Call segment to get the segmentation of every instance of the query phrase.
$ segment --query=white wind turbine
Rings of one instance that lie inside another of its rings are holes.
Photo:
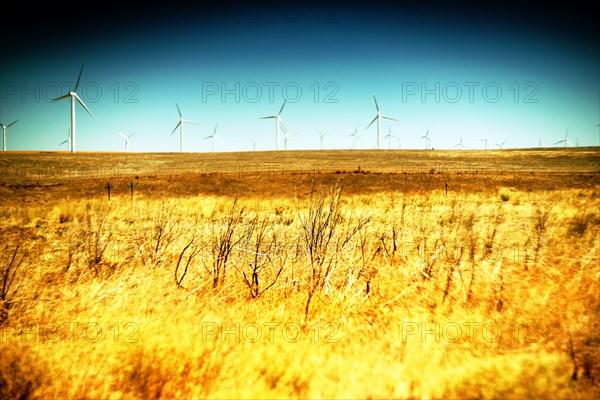
[[[429,148],[430,142],[429,133],[429,129],[428,129],[425,135],[420,138],[425,140],[425,149],[427,150]]]
[[[275,115],[263,117],[260,119],[275,119],[276,121],[276,150],[279,150],[279,143],[280,137],[279,130],[279,126],[280,122],[287,130],[287,128],[280,116],[283,110],[286,103],[285,99],[282,105],[282,106],[277,114]]]
[[[212,139],[212,151],[214,154],[215,150],[215,140],[222,144],[224,143],[216,136],[217,126],[217,124],[215,124],[215,126],[214,130],[212,134],[202,139],[204,140],[208,139]]]
[[[188,120],[187,120],[182,117],[182,114],[178,105],[176,102],[176,106],[178,111],[179,117],[179,121],[171,133],[171,136],[179,127],[180,133],[180,153],[183,152],[183,124],[185,123],[194,124],[198,124],[200,123]]]
[[[71,141],[70,136],[70,128],[67,133],[67,139],[58,144],[60,146],[66,143],[68,144],[67,149],[68,152],[69,150]]]
[[[571,146],[572,146],[572,143],[567,139],[568,135],[568,130],[567,128],[564,139],[559,141],[555,143],[555,145],[557,144],[564,143],[564,147],[566,148],[567,146],[567,144]]]
[[[459,149],[460,150],[464,148],[463,141],[463,137],[461,134],[460,142],[456,145],[454,146],[455,148],[458,147]]]
[[[388,146],[390,150],[391,148],[391,139],[394,138],[399,142],[400,142],[400,139],[396,136],[391,133],[391,127],[389,127],[388,133],[389,134],[385,136],[384,139],[388,139]]]
[[[356,140],[357,138],[360,139],[360,137],[357,133],[357,126],[354,133],[350,135],[347,136],[353,138],[354,148],[355,150],[356,148]]]
[[[319,131],[318,132],[320,136],[320,140],[321,150],[323,150],[323,141],[325,136],[330,134],[326,132],[327,133],[321,133],[323,132]]]
[[[489,141],[488,137],[483,137],[485,138],[481,138],[480,141],[484,141],[485,143],[485,150],[489,149],[488,148],[488,139]]]
[[[117,133],[125,139],[125,152],[129,152],[128,144],[129,140],[135,133],[131,133],[130,135],[127,135],[121,132],[119,132]]]
[[[71,106],[71,153],[75,153],[76,144],[75,111],[75,98],[79,102],[90,115],[93,119],[94,117],[92,113],[79,97],[76,92],[79,85],[82,72],[83,68],[83,63],[73,91],[69,91],[68,93],[53,100],[53,101],[57,101],[66,98],[70,98]]]
[[[380,149],[380,129],[381,119],[386,119],[396,121],[398,120],[381,114],[381,113],[377,102],[375,96],[373,96],[375,102],[377,113],[375,117],[373,119],[365,129],[368,129],[376,120],[377,122],[377,149]]]
[[[284,126],[284,148],[287,152],[288,148],[288,143],[291,137],[295,135],[296,134],[290,134],[287,128]]]
[[[7,151],[7,149],[6,142],[7,144],[6,138],[6,134],[7,128],[8,128],[13,125],[18,121],[18,119],[7,125],[0,123],[1,128],[2,126],[3,134],[3,151]]]
[[[501,143],[495,145],[501,149],[503,149],[504,144],[506,143],[507,139],[506,139]]]

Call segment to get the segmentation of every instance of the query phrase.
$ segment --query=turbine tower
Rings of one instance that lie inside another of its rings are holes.
[[[7,125],[0,123],[1,128],[2,126],[3,134],[3,151],[5,152],[7,151],[6,140],[6,134],[7,128],[8,128],[13,125],[18,121],[18,119]]]
[[[327,133],[321,133],[323,132],[319,131],[318,132],[320,136],[320,140],[321,150],[323,150],[323,140],[325,136],[329,134],[329,133],[325,132]]]
[[[568,130],[567,128],[564,139],[559,141],[555,143],[555,145],[557,144],[564,143],[564,147],[566,148],[568,144],[572,146],[572,143],[567,139],[568,135]]]
[[[377,102],[375,96],[373,96],[375,102],[377,113],[375,117],[373,119],[365,129],[368,129],[376,120],[377,122],[377,149],[380,149],[380,129],[381,119],[386,119],[395,121],[399,121],[398,120],[387,116],[382,115],[381,113]]]
[[[360,139],[360,137],[357,133],[357,128],[356,126],[354,134],[348,135],[348,137],[353,137],[354,149],[356,149],[356,140],[357,138]]]
[[[171,136],[179,127],[180,131],[180,153],[183,152],[183,124],[185,123],[194,124],[198,124],[198,122],[187,120],[182,117],[182,114],[178,105],[178,103],[176,103],[177,111],[178,109],[179,118],[179,122],[176,126],[171,133]]]
[[[68,93],[53,100],[53,101],[57,101],[66,98],[70,98],[71,106],[71,153],[75,153],[76,143],[75,111],[75,98],[79,102],[90,115],[93,119],[94,117],[92,113],[79,97],[76,92],[79,85],[83,69],[83,63],[73,91],[69,91]]]
[[[275,119],[276,121],[276,128],[275,132],[276,136],[276,150],[279,150],[279,142],[280,138],[279,129],[279,124],[281,123],[286,130],[287,128],[280,116],[283,110],[286,103],[285,99],[282,105],[282,106],[277,114],[275,115],[263,117],[260,119]]]
[[[120,132],[117,133],[125,139],[125,152],[129,152],[128,147],[129,138],[133,136],[136,133],[132,133],[129,135],[125,135],[124,133]]]
[[[219,124],[215,124],[215,126],[214,130],[212,134],[202,139],[204,140],[208,139],[212,139],[212,151],[214,154],[215,150],[215,140],[222,144],[224,143],[216,136],[217,126]]]

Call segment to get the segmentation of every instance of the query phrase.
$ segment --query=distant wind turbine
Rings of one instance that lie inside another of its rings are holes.
[[[567,144],[572,146],[572,144],[568,139],[568,128],[567,128],[564,139],[556,142],[553,144],[557,145],[556,144],[564,143],[564,146],[566,149],[567,145]]]
[[[253,149],[253,151],[256,151],[256,140],[254,139],[252,139]]]
[[[210,139],[212,139],[212,151],[214,154],[215,148],[215,140],[222,144],[224,143],[216,136],[217,126],[217,124],[215,124],[215,127],[213,132],[212,135],[206,136],[208,137],[203,138],[203,140]]]
[[[498,144],[495,145],[501,149],[503,149],[504,144],[506,143],[507,139],[505,139],[502,143]]]
[[[129,138],[133,136],[136,133],[132,133],[129,135],[125,135],[124,133],[120,132],[117,133],[125,139],[125,152],[127,152],[129,151],[128,146]]]
[[[58,144],[60,146],[66,143],[68,144],[67,147],[67,151],[71,150],[70,149],[70,145],[71,141],[70,136],[70,128],[67,133],[67,139]]]
[[[320,140],[321,150],[323,150],[323,141],[325,136],[329,134],[330,133],[323,133],[319,131],[318,132],[320,136]]]
[[[7,151],[7,147],[6,143],[7,143],[6,137],[6,133],[7,129],[8,128],[13,125],[18,121],[18,119],[7,125],[0,123],[1,128],[2,126],[3,134],[3,150],[4,152]]]
[[[541,138],[540,136],[538,145],[541,149],[542,142],[541,144]]]
[[[282,106],[277,114],[269,116],[263,117],[260,119],[275,119],[276,121],[276,150],[279,150],[279,142],[280,138],[279,129],[279,125],[281,124],[287,129],[286,125],[285,124],[280,116],[283,110],[286,103],[285,99],[282,105]]]
[[[354,133],[350,135],[347,136],[349,137],[353,137],[354,147],[355,150],[356,148],[356,140],[357,138],[360,139],[360,137],[357,133],[357,128],[356,126]]]
[[[283,127],[284,133],[284,150],[288,151],[288,143],[291,137],[295,135],[296,134],[290,134],[286,126]]]
[[[396,121],[398,120],[381,114],[381,113],[377,102],[375,96],[373,96],[375,102],[377,113],[375,117],[373,119],[365,129],[368,129],[376,120],[377,122],[377,149],[380,149],[380,131],[381,119],[386,119]]]
[[[93,119],[94,117],[92,113],[79,97],[76,92],[79,85],[84,65],[82,64],[79,75],[78,77],[73,91],[68,92],[68,93],[53,100],[53,101],[57,101],[66,98],[70,98],[71,106],[71,153],[75,153],[76,146],[76,142],[75,111],[75,98],[79,102],[90,115]]]
[[[460,150],[464,148],[463,141],[463,137],[461,134],[460,142],[456,145],[454,146],[455,148],[458,147],[459,149]]]
[[[488,137],[483,137],[485,138],[482,138],[479,140],[485,142],[485,150],[489,149],[488,148],[487,143],[488,145],[488,139],[489,141]]]
[[[388,133],[384,138],[384,139],[388,139],[388,148],[391,149],[391,142],[392,138],[395,138],[398,142],[399,140],[399,138],[391,133],[391,127],[389,127]]]
[[[428,129],[425,135],[420,138],[425,140],[425,149],[427,150],[429,147],[430,142],[429,133],[429,129]]]
[[[194,124],[198,124],[200,123],[188,120],[187,120],[182,117],[182,114],[180,109],[177,102],[176,102],[176,106],[178,111],[179,117],[179,121],[171,133],[171,136],[179,127],[180,133],[180,153],[183,152],[183,124],[185,123]]]

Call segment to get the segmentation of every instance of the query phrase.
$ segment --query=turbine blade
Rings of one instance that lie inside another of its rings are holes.
[[[59,146],[69,142],[71,141],[68,139],[66,140],[62,141],[64,142],[59,143]]]
[[[14,121],[6,126],[6,128],[7,128],[15,124],[18,120],[18,119]]]
[[[121,132],[118,132],[119,135],[126,139],[128,138],[126,135]]]
[[[203,140],[209,139],[213,137],[213,135],[210,135],[202,139]]]
[[[378,104],[376,100],[376,98],[377,97],[373,96],[377,111],[379,112],[379,108]]]
[[[135,133],[136,132],[132,133],[129,135],[128,134],[128,138],[132,137]]]
[[[259,118],[261,119],[268,119],[277,118],[277,116],[268,116],[264,117]]]
[[[70,94],[68,93],[64,95],[59,97],[52,100],[54,102],[59,100],[62,99],[70,97]]]
[[[181,120],[176,126],[171,133],[171,135],[180,127],[181,123]]]
[[[182,118],[182,114],[178,105],[178,103],[176,103],[176,105],[180,118]]]
[[[214,136],[215,140],[222,144],[225,144],[218,138],[220,137],[215,136],[215,138]]]
[[[385,116],[381,116],[382,118],[395,121],[399,121],[398,120],[391,117]]]
[[[288,128],[284,122],[279,116],[278,118],[280,123],[287,132]]]
[[[189,120],[182,119],[181,121],[185,123],[195,124],[199,124],[199,122],[197,122]]]
[[[286,103],[287,100],[284,100],[284,101],[281,108],[278,113],[277,115],[279,116],[282,112]]]
[[[377,120],[378,116],[375,116],[374,118],[365,129],[367,129]]]
[[[91,111],[88,108],[74,91],[74,96],[76,97],[78,101],[92,117],[93,118],[95,118]]]
[[[84,65],[85,64],[82,64],[76,83],[74,90],[74,92],[76,92],[80,82],[80,80],[82,73]]]
[[[215,124],[215,129],[214,127],[213,135],[215,135],[217,130],[217,124]]]

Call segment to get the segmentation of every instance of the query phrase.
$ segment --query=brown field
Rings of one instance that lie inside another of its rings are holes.
[[[0,398],[574,398],[600,397],[600,153],[599,147],[483,151],[310,151],[185,154],[8,152],[0,154]]]

